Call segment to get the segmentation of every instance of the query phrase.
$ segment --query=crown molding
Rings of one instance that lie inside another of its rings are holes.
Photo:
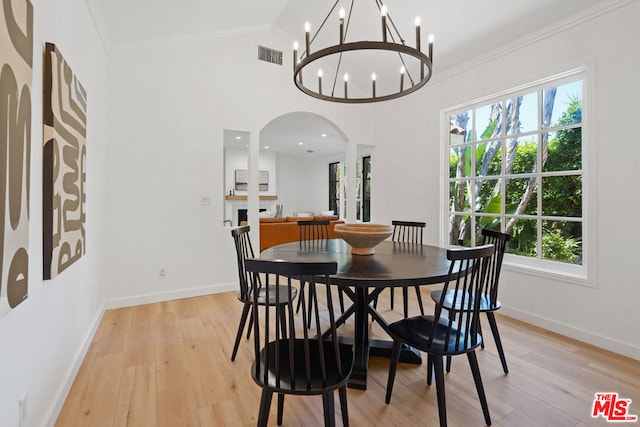
[[[557,34],[611,12],[640,0],[612,0],[603,4],[602,3],[575,14],[569,17],[508,43],[485,54],[481,57],[475,57],[454,67],[441,71],[434,70],[434,76],[431,80],[430,85],[449,79],[457,75],[471,70],[481,65],[492,62],[499,58],[538,42]]]

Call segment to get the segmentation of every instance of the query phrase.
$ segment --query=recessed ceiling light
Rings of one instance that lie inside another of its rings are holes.
[[[264,149],[269,149],[269,146],[264,146]]]
[[[242,139],[242,137],[240,136],[236,136],[235,139],[238,140]]]
[[[324,133],[320,135],[323,137],[326,137],[327,135],[328,134]]]
[[[301,146],[305,144],[303,142],[299,142],[299,143],[297,144]]]

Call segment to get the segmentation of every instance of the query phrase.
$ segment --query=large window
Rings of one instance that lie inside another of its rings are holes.
[[[447,178],[449,243],[470,246],[479,243],[481,229],[488,228],[506,232],[511,235],[507,250],[521,262],[539,266],[543,263],[546,270],[572,273],[586,278],[585,259],[586,244],[585,176],[583,133],[585,125],[582,113],[584,77],[581,73],[568,76],[447,112],[450,131],[447,143],[449,148],[448,174]]]

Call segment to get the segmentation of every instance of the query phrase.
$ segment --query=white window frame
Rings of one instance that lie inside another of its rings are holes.
[[[441,110],[441,225],[440,245],[449,245],[449,223],[450,217],[449,208],[450,116],[462,111],[466,111],[507,98],[512,98],[545,88],[563,84],[582,79],[582,176],[583,184],[582,207],[582,266],[548,260],[505,254],[503,269],[586,286],[595,287],[595,261],[597,257],[597,244],[595,236],[596,201],[596,165],[591,135],[595,135],[593,111],[594,78],[593,61],[589,60],[572,69],[528,83],[461,104]],[[473,127],[479,126],[475,122]]]

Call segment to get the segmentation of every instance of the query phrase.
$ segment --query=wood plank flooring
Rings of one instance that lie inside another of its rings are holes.
[[[243,340],[235,362],[229,361],[242,307],[234,292],[106,311],[56,423],[56,427],[159,426],[255,426],[261,390],[251,379],[250,368],[253,358],[252,340]],[[494,426],[601,426],[609,424],[602,418],[592,419],[591,410],[595,392],[618,392],[621,398],[633,399],[629,414],[640,415],[640,362],[611,353],[503,316],[497,315],[510,373],[504,376],[492,337],[486,337],[486,348],[477,352],[492,419]],[[391,404],[386,406],[384,400],[389,360],[371,357],[367,391],[348,389],[349,418],[351,426],[438,426],[435,386],[427,387],[424,357],[423,366],[400,364],[397,374]],[[449,426],[482,426],[484,422],[466,356],[453,358],[452,371],[445,380]],[[323,425],[321,397],[286,396],[283,426]],[[381,295],[377,308],[388,321],[401,318],[400,290],[396,290],[396,310],[389,310],[388,290]],[[422,290],[426,311],[431,312],[429,287]],[[375,323],[372,327],[372,336],[384,338],[384,334]],[[268,425],[276,425],[275,398]],[[336,395],[336,422],[341,425],[339,407]],[[348,323],[340,329],[346,334],[351,333],[352,326]],[[411,313],[418,314],[417,305],[410,305]],[[488,334],[489,328],[485,321],[484,329]]]

